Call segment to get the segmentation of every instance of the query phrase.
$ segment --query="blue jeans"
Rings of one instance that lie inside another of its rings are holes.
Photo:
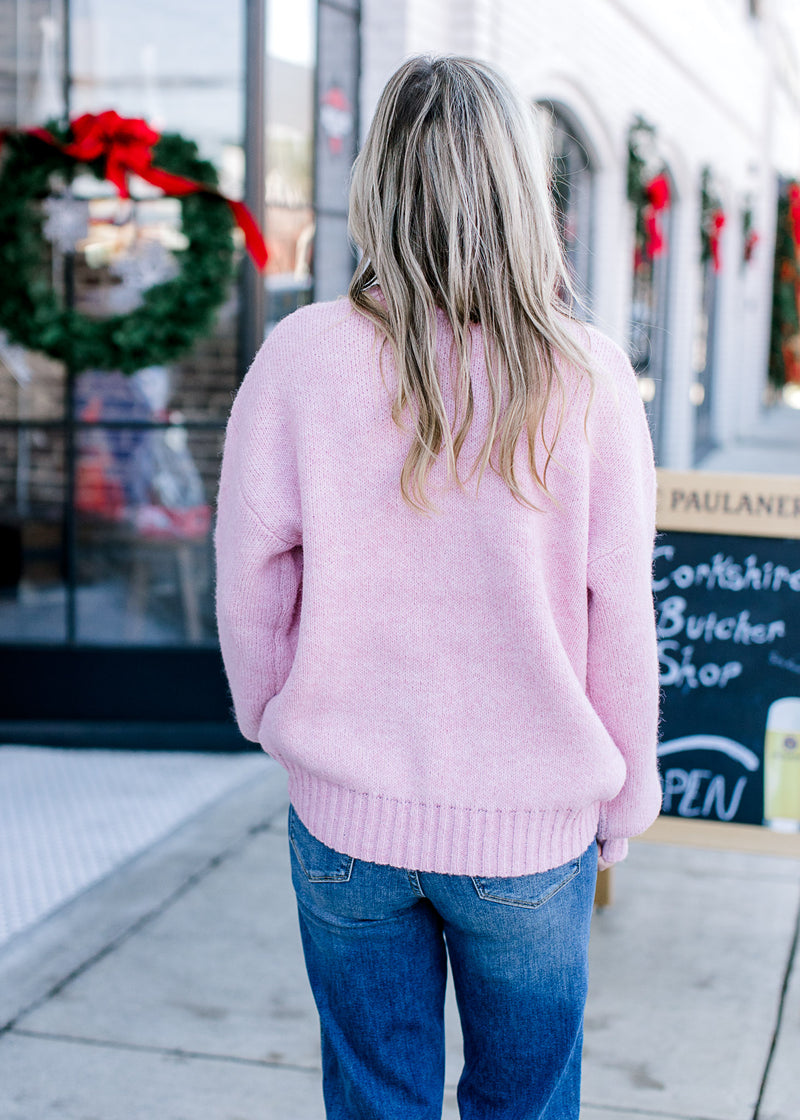
[[[321,1023],[323,1090],[328,1120],[441,1120],[445,1057],[443,1007],[449,954],[464,1038],[464,1068],[458,1086],[459,1111],[464,1120],[578,1120],[583,1018],[588,979],[587,952],[596,874],[596,845],[561,867],[541,873],[511,878],[485,878],[417,872],[364,862],[335,851],[314,838],[291,809],[289,824],[291,863],[306,965]]]

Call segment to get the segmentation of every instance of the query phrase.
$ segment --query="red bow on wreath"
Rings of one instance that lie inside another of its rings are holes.
[[[45,128],[36,127],[25,131],[81,162],[91,162],[105,156],[105,174],[123,199],[129,197],[127,176],[132,173],[161,189],[168,195],[178,197],[201,192],[222,198],[230,208],[237,224],[244,234],[247,251],[259,269],[263,270],[267,261],[267,249],[261,232],[251,213],[243,202],[231,199],[210,186],[152,166],[153,148],[161,136],[143,120],[122,118],[113,109],[97,114],[84,114],[71,122],[73,141],[62,145]]]
[[[652,259],[661,254],[666,248],[666,244],[661,228],[659,218],[660,213],[669,207],[670,201],[670,190],[668,180],[664,174],[659,174],[648,183],[645,189],[648,205],[644,214],[645,236],[645,252],[648,258]]]

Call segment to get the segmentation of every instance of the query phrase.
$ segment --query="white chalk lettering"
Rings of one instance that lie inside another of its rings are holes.
[[[709,817],[713,809],[718,819],[722,821],[731,821],[738,810],[747,781],[746,777],[741,777],[737,780],[729,805],[725,807],[725,776],[717,774],[713,777],[708,787],[702,809],[701,815],[705,818]]]
[[[773,577],[773,587],[776,591],[779,589],[782,582],[788,582],[792,574],[789,568],[783,565],[776,565]]]
[[[707,663],[698,670],[698,678],[701,684],[707,687],[711,687],[716,686],[719,682],[722,670],[720,666],[714,663]]]
[[[685,770],[681,768],[670,768],[665,772],[662,808],[664,812],[676,812],[679,816],[708,818],[713,816],[722,821],[732,821],[738,811],[747,782],[747,777],[738,777],[729,800],[726,805],[726,776],[703,769]],[[705,781],[709,783],[703,793],[702,788]]]
[[[678,642],[670,640],[661,640],[658,644],[658,658],[661,669],[658,680],[662,686],[679,688],[685,686],[692,689],[702,686],[723,688],[732,680],[741,675],[743,667],[740,661],[730,661],[720,665],[715,662],[708,662],[698,668],[693,661],[694,645],[681,646]]]
[[[673,808],[673,799],[685,792],[688,780],[688,771],[678,768],[670,768],[665,772],[664,779],[664,789],[662,805],[663,812],[670,812]]]
[[[769,659],[770,664],[772,664],[796,674],[800,675],[800,661],[796,661],[791,658],[785,658],[773,650],[770,652]]]
[[[716,588],[738,592],[749,589],[757,591],[778,591],[787,588],[793,592],[800,592],[800,568],[792,570],[785,565],[769,561],[759,564],[757,554],[751,554],[744,560],[744,566],[719,551],[709,561],[695,564],[681,564],[665,572],[660,571],[658,577],[653,579],[653,590],[657,593],[666,591],[671,584],[681,590],[687,590],[691,587],[703,587],[708,590]],[[654,549],[654,563],[659,569],[662,561],[673,562],[675,558],[675,548],[669,545],[662,545]]]
[[[659,637],[670,637],[683,631],[685,624],[684,612],[687,605],[686,600],[678,596],[671,596],[658,605],[657,622],[657,632]]]
[[[704,640],[707,644],[713,641],[732,641],[737,644],[768,644],[785,635],[786,628],[784,620],[778,619],[765,623],[754,623],[750,621],[750,611],[744,610],[737,615],[720,619],[714,611],[706,615],[686,615],[687,600],[680,596],[670,596],[658,605],[657,629],[659,637],[670,638],[684,633],[692,641]]]
[[[686,787],[678,805],[677,813],[683,817],[691,817],[700,816],[702,806],[693,804],[698,795],[703,780],[711,777],[711,772],[707,770],[693,769],[687,775]]]
[[[695,575],[694,569],[688,565],[680,565],[672,574],[673,581],[680,589],[687,589],[693,586]]]

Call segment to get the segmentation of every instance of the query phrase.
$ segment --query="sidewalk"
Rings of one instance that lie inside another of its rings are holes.
[[[754,419],[751,431],[743,438],[711,451],[701,463],[699,469],[705,471],[800,475],[800,410],[780,404],[762,410]]]
[[[322,1120],[316,1016],[304,973],[289,876],[285,821],[287,801],[283,772],[266,758],[260,771],[0,949],[0,1117],[4,1120]],[[798,1120],[800,1109],[800,961],[792,958],[797,936],[800,860],[637,842],[615,874],[615,904],[595,916],[591,949],[592,981],[587,1012],[583,1120],[752,1120],[759,1100],[758,1120]],[[455,1085],[459,1070],[459,1034],[451,991],[448,1000],[448,1072],[444,1117],[456,1118]]]

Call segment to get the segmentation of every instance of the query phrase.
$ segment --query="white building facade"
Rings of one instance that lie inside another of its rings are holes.
[[[572,196],[568,218],[576,263],[586,291],[589,317],[632,354],[650,416],[659,464],[679,470],[701,465],[710,451],[746,436],[764,406],[771,316],[776,204],[783,183],[800,175],[800,72],[798,68],[798,5],[791,0],[671,0],[542,0],[525,4],[502,0],[362,0],[361,123],[365,131],[383,83],[404,58],[417,52],[463,53],[489,61],[510,77],[529,100],[547,107],[556,122],[556,147],[563,152]],[[650,306],[643,329],[651,354],[641,355],[641,299],[635,266],[635,212],[627,190],[630,130],[637,118],[647,123],[652,170],[662,169],[669,184],[670,204],[657,217],[666,241],[644,290]],[[703,257],[703,175],[724,216],[717,244],[718,267]],[[745,252],[746,221],[759,240]]]

